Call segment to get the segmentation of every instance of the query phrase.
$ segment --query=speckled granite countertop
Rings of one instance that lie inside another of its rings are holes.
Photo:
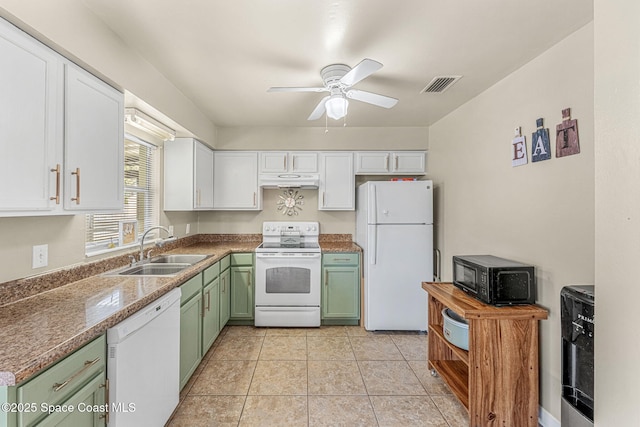
[[[95,267],[96,274],[77,280],[72,280],[73,275],[67,274],[70,283],[0,305],[0,386],[18,384],[102,334],[110,328],[232,252],[253,252],[260,242],[255,235],[248,235],[246,239],[235,239],[229,235],[230,239],[221,240],[202,238],[189,245],[175,248],[167,252],[213,255],[172,277],[147,277],[105,276],[100,273],[122,266],[110,264],[106,260],[99,263],[109,266],[101,271]],[[321,239],[322,252],[361,252],[360,247],[345,239]]]

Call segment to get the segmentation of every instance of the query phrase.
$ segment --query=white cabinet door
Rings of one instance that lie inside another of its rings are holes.
[[[289,154],[289,171],[297,173],[316,173],[318,170],[318,153],[314,152],[293,152]]]
[[[353,153],[349,152],[327,152],[320,154],[320,177],[318,203],[319,203],[318,210],[355,210],[355,177],[353,167]]]
[[[41,211],[46,214],[59,209],[60,199],[55,197],[60,195],[62,152],[62,58],[46,47],[0,18],[0,56],[2,60],[0,72],[0,184],[0,216],[21,214],[20,211]]]
[[[282,173],[287,172],[288,152],[271,151],[269,152],[259,152],[259,160],[260,162],[259,167],[260,173]]]
[[[177,138],[173,141],[165,141],[164,146],[164,211],[190,211],[200,209],[211,209],[213,205],[213,150],[193,138]]]
[[[124,101],[123,94],[75,65],[68,63],[65,66],[65,144],[64,187],[65,191],[64,204],[65,209],[85,211],[115,211],[123,209],[124,174]]]
[[[247,152],[237,151],[235,152],[214,152],[214,209],[223,210],[261,210],[261,196],[258,186],[258,152]]]
[[[356,152],[356,174],[388,174],[390,170],[390,152]]]
[[[213,169],[214,165],[213,156],[213,151],[209,148],[195,140],[195,195],[194,206],[198,209],[211,209],[213,206]]]
[[[426,152],[422,151],[416,151],[414,152],[396,152],[392,153],[393,160],[392,163],[393,172],[401,174],[407,173],[414,174],[424,174],[426,171]]]

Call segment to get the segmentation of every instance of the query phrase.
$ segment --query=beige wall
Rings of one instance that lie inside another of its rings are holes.
[[[549,319],[541,322],[541,405],[559,421],[561,388],[559,301],[561,288],[567,284],[594,283],[594,175],[593,98],[593,25],[589,24],[432,126],[429,133],[431,174],[435,184],[436,226],[436,246],[442,251],[443,279],[451,281],[451,257],[456,254],[488,253],[536,265],[538,302],[549,310]],[[581,151],[579,155],[529,164],[515,168],[511,166],[511,144],[515,127],[520,126],[526,139],[530,158],[532,132],[536,129],[535,120],[542,117],[550,131],[553,150],[555,146],[554,128],[561,120],[561,110],[571,106],[573,117],[578,119]]]
[[[623,0],[595,0],[595,131],[596,141],[595,184],[596,297],[595,424],[602,427],[638,425],[638,404],[640,393],[640,343],[637,325],[640,296],[637,270],[640,258],[640,29],[638,18],[640,14],[640,2]]]

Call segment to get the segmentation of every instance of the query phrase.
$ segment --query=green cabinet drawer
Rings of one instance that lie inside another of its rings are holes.
[[[359,265],[359,254],[355,253],[331,253],[329,254],[323,254],[323,265]]]
[[[220,261],[220,272],[223,272],[230,267],[231,261],[231,255],[227,255],[222,259]]]
[[[215,263],[204,270],[204,285],[208,284],[212,281],[219,276],[220,271],[220,264],[221,263],[217,262]]]
[[[196,295],[201,293],[202,287],[202,275],[198,273],[197,275],[188,280],[180,286],[182,292],[181,297],[181,306],[183,305],[192,298]]]
[[[17,403],[37,404],[38,409],[43,402],[52,405],[59,404],[69,398],[99,373],[106,371],[106,337],[103,335],[60,361],[24,384],[17,387]],[[18,425],[28,425],[45,413],[39,411],[34,412],[19,412],[18,417]]]
[[[248,265],[253,265],[253,253],[235,253],[230,255],[231,257],[231,265],[233,266]]]

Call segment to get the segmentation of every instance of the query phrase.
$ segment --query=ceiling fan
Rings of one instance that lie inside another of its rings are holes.
[[[315,120],[321,117],[326,112],[327,116],[336,120],[346,116],[348,105],[348,98],[386,108],[391,108],[399,101],[395,98],[355,89],[351,87],[378,70],[384,65],[379,62],[369,59],[365,59],[352,68],[344,64],[334,64],[324,67],[320,72],[325,87],[270,87],[267,92],[330,92],[318,104],[307,120]]]

